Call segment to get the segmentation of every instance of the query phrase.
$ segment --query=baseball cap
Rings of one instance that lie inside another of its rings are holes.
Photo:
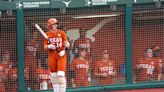
[[[79,48],[78,51],[81,52],[86,51],[86,49],[84,48]]]

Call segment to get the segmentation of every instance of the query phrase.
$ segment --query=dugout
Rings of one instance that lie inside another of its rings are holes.
[[[19,87],[15,91],[22,92],[27,91],[30,84],[34,86],[30,87],[31,91],[39,91],[37,79],[37,73],[31,70],[30,70],[29,74],[25,72],[28,61],[32,61],[33,67],[38,67],[40,62],[43,67],[47,67],[45,62],[47,61],[47,52],[44,51],[42,47],[43,45],[42,37],[39,33],[36,38],[32,37],[37,30],[34,26],[37,22],[43,30],[47,31],[46,23],[48,18],[54,17],[58,19],[60,23],[60,28],[66,31],[69,36],[74,40],[77,40],[79,30],[85,30],[89,34],[86,36],[90,37],[93,43],[92,56],[90,59],[91,63],[92,71],[92,84],[91,86],[75,88],[72,87],[69,77],[71,77],[74,75],[69,74],[69,66],[67,67],[68,71],[68,92],[79,92],[83,91],[94,92],[100,92],[112,90],[136,89],[143,88],[159,88],[164,87],[164,76],[160,81],[146,82],[135,82],[136,76],[138,73],[135,69],[136,64],[139,58],[143,57],[145,49],[153,46],[158,45],[161,49],[159,57],[164,58],[164,47],[163,43],[164,27],[164,4],[163,0],[100,0],[69,0],[48,0],[0,0],[0,46],[1,62],[2,60],[4,50],[10,51],[10,61],[15,64],[12,66],[18,69],[16,82],[12,82],[12,78],[8,78],[4,84],[7,89],[6,92],[11,92],[8,89],[14,89],[14,87]],[[110,53],[110,57],[115,63],[117,74],[114,79],[115,83],[114,84],[104,85],[99,84],[97,79],[94,75],[94,66],[95,62],[101,59],[101,53],[103,49],[108,49]],[[34,39],[38,42],[34,47],[38,48],[37,49],[35,58],[31,58],[30,54],[26,51],[29,41]],[[68,52],[68,66],[71,62],[72,56],[72,52]],[[32,80],[26,80],[26,75],[31,76]],[[49,91],[52,91],[50,87]]]

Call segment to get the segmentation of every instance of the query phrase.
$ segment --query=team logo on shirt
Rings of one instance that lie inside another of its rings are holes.
[[[81,69],[83,68],[84,69],[88,69],[89,67],[89,65],[87,64],[80,64],[76,65],[76,68]]]

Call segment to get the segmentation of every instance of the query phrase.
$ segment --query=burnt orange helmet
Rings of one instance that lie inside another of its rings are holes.
[[[57,19],[53,18],[49,18],[51,19],[48,19],[47,24],[48,28],[51,29],[52,29],[52,25],[55,24],[59,23],[58,22]]]

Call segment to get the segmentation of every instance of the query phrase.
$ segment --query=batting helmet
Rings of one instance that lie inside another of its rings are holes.
[[[47,25],[49,29],[52,29],[52,25],[55,24],[59,23],[58,22],[56,18],[50,18],[49,20],[48,18]]]

